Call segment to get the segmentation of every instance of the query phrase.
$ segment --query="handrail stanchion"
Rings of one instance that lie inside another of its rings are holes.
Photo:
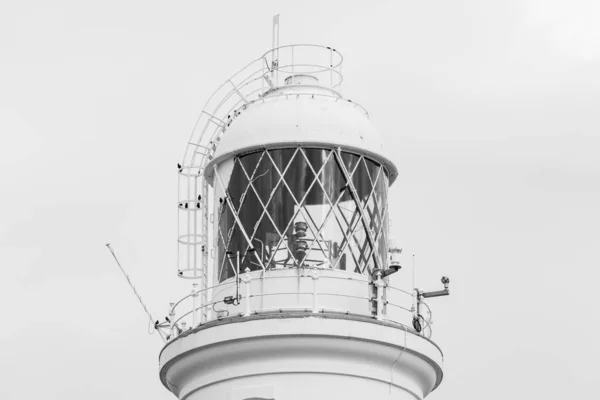
[[[250,316],[251,312],[250,297],[250,285],[251,279],[250,270],[248,267],[245,269],[245,273],[242,277],[242,281],[244,282],[245,286],[245,309],[244,316]]]
[[[334,87],[333,80],[333,51],[331,47],[330,50],[330,63],[329,67],[330,77],[330,86],[333,87]]]
[[[383,301],[384,303],[383,294],[383,288],[385,284],[383,280],[381,278],[381,271],[377,271],[377,279],[374,283],[377,289],[376,298],[377,302],[377,306],[376,317],[379,320],[383,319]]]
[[[265,91],[264,85],[265,77],[264,67],[264,63],[261,63],[261,91],[259,97],[261,97],[264,95]],[[264,59],[263,60],[266,64],[266,60]]]
[[[192,287],[192,294],[191,292],[192,298],[192,304],[193,309],[192,316],[192,329],[194,329],[197,325],[197,295],[198,297],[197,284],[193,282]]]
[[[343,80],[342,69],[342,65],[341,62],[338,66],[339,69],[338,74],[340,78],[340,80],[339,87],[336,87],[339,93],[341,94],[342,92],[342,84]]]
[[[177,335],[176,334],[175,318],[175,303],[170,303],[169,312],[169,317],[170,333],[170,337],[174,339]]]
[[[312,312],[314,313],[318,313],[318,299],[317,282],[319,278],[319,274],[317,270],[316,269],[311,271],[310,275],[312,279],[313,283],[313,308]]]

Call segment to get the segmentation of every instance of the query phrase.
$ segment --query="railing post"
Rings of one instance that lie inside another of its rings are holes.
[[[381,271],[377,271],[377,279],[374,283],[377,289],[376,295],[377,297],[377,305],[376,318],[379,320],[383,319],[383,304],[384,300],[383,295],[383,288],[385,284],[383,280],[381,278]]]
[[[412,301],[411,310],[409,310],[413,313],[413,317],[416,317],[417,313],[417,307],[418,295],[418,289],[414,288],[412,294]]]
[[[250,270],[248,267],[245,269],[245,273],[241,278],[245,285],[245,307],[244,316],[250,316],[251,312],[250,287],[251,279]]]
[[[329,48],[330,52],[330,64],[329,68],[330,74],[330,87],[334,88],[333,81],[333,52],[332,48]]]
[[[171,338],[175,338],[177,335],[177,331],[175,325],[175,312],[174,307],[175,309],[175,303],[170,303],[169,312],[169,316],[170,334]]]
[[[193,306],[192,315],[192,328],[195,328],[197,325],[197,296],[198,298],[197,284],[193,282],[191,296],[192,294],[192,308]]]
[[[312,278],[313,284],[313,307],[312,312],[314,313],[318,313],[318,299],[317,282],[319,278],[319,273],[316,269],[311,271],[310,276]]]

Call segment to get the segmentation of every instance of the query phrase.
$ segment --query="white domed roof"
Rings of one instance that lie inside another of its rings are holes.
[[[389,171],[390,185],[397,176],[397,170],[393,163],[387,158],[383,140],[369,120],[364,109],[352,102],[317,90],[307,93],[305,87],[296,93],[290,88],[283,92],[271,94],[264,98],[248,105],[231,123],[225,132],[216,150],[213,158],[206,169],[207,175],[211,175],[213,165],[238,154],[264,148],[276,148],[296,146],[332,148],[341,147],[343,150],[363,155],[384,165]]]

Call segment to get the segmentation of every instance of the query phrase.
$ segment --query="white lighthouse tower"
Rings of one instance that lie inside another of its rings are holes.
[[[388,190],[398,173],[364,107],[341,96],[343,56],[334,48],[314,45],[274,45],[273,49],[253,61],[220,86],[207,103],[199,119],[182,162],[178,165],[180,181],[179,216],[179,277],[192,280],[192,291],[170,307],[169,319],[156,325],[164,334],[166,343],[160,354],[160,378],[165,387],[181,400],[239,400],[274,399],[279,400],[362,399],[423,399],[442,381],[442,351],[430,338],[424,298],[448,294],[448,279],[443,280],[445,289],[433,293],[395,287],[391,281],[411,280],[410,269],[400,269],[400,249],[388,239]]]

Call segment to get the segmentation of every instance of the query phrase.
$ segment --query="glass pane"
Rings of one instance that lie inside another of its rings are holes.
[[[353,195],[334,149],[320,149],[289,148],[261,151],[236,157],[228,184],[229,199],[223,199],[220,212],[218,248],[219,282],[236,275],[228,257],[232,257],[235,268],[235,255],[239,250],[241,258],[240,270],[247,268],[254,270],[264,268],[286,268],[303,266],[341,269],[358,273],[369,273],[378,265],[387,260],[386,249],[387,217],[384,211],[388,184],[387,177],[379,164],[354,154],[342,152],[340,157],[356,191],[357,197]],[[227,200],[233,205],[246,235],[238,227]],[[373,250],[367,235],[367,229],[371,231],[376,244]]]
[[[310,164],[315,172],[319,171],[324,163],[326,162],[332,150],[316,149],[303,149],[303,151]]]
[[[341,192],[343,192],[341,201],[347,201],[352,200],[351,193],[347,188],[347,183],[342,171],[336,160],[335,154],[331,154],[328,159],[322,173],[319,176],[320,181],[322,182],[328,197],[331,201],[333,205],[338,198]]]

